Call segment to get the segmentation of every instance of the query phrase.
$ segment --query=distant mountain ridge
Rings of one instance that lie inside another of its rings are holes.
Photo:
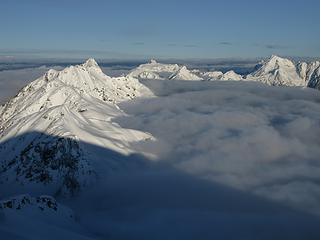
[[[320,62],[317,61],[309,63],[301,62],[295,63],[291,60],[274,55],[273,55],[257,64],[253,72],[247,75],[241,75],[231,70],[225,73],[220,71],[204,72],[194,69],[190,71],[186,66],[180,66],[176,64],[163,64],[153,60],[149,63],[141,65],[131,71],[128,76],[140,79],[176,80],[193,80],[197,81],[201,80],[212,81],[216,80],[253,81],[261,82],[268,85],[279,86],[295,86],[308,87],[320,89]]]

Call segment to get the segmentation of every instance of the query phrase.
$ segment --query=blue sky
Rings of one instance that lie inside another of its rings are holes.
[[[320,1],[314,0],[297,1],[293,0],[263,0],[259,1],[247,0],[240,0],[207,1],[203,0],[191,1],[164,0],[160,1],[119,0],[115,1],[83,0],[48,1],[44,0],[0,0],[0,55],[15,55],[55,57],[84,57],[91,56],[103,58],[146,58],[150,57],[165,58],[222,58],[241,57],[245,58],[260,57],[276,54],[287,56],[305,56],[320,57],[320,44],[319,17]]]

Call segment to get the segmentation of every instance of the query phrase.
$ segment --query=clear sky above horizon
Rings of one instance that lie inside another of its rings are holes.
[[[91,0],[57,0],[53,1],[39,0],[0,0],[0,56],[21,56],[74,58],[79,57],[116,58],[120,59],[135,58],[223,58],[240,57],[245,58],[262,57],[273,54],[287,56],[320,57],[320,44],[319,17],[320,1],[314,0],[297,1],[293,0],[262,0],[258,1],[248,0],[210,0],[185,1],[165,0],[159,1],[126,0],[109,1]]]

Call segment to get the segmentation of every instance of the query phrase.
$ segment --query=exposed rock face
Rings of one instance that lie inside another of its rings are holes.
[[[33,182],[49,186],[54,184],[55,190],[54,194],[75,194],[79,191],[81,187],[85,187],[90,181],[92,181],[95,175],[94,171],[85,157],[77,141],[70,138],[54,137],[39,133],[34,133],[34,139],[21,149],[20,153],[14,156],[2,159],[0,170],[0,183],[5,184],[9,184],[13,182],[18,182],[21,184],[25,184],[25,182]],[[13,145],[9,142],[1,145],[2,148],[10,147]],[[21,138],[21,142],[23,145],[23,141]],[[19,142],[15,140],[15,144]]]

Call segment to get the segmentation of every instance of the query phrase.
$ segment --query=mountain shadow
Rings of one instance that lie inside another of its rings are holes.
[[[280,204],[253,195],[247,192],[237,190],[221,184],[204,180],[173,168],[169,163],[155,162],[137,154],[124,155],[105,148],[73,139],[57,137],[37,132],[31,132],[10,139],[0,144],[1,160],[1,169],[0,176],[2,180],[0,187],[1,198],[22,193],[27,193],[31,195],[42,194],[56,195],[58,200],[75,211],[80,225],[98,239],[231,239],[320,239],[320,218],[294,210]],[[69,178],[74,182],[71,196],[63,196],[61,189],[67,189]],[[43,178],[42,174],[48,177]]]

